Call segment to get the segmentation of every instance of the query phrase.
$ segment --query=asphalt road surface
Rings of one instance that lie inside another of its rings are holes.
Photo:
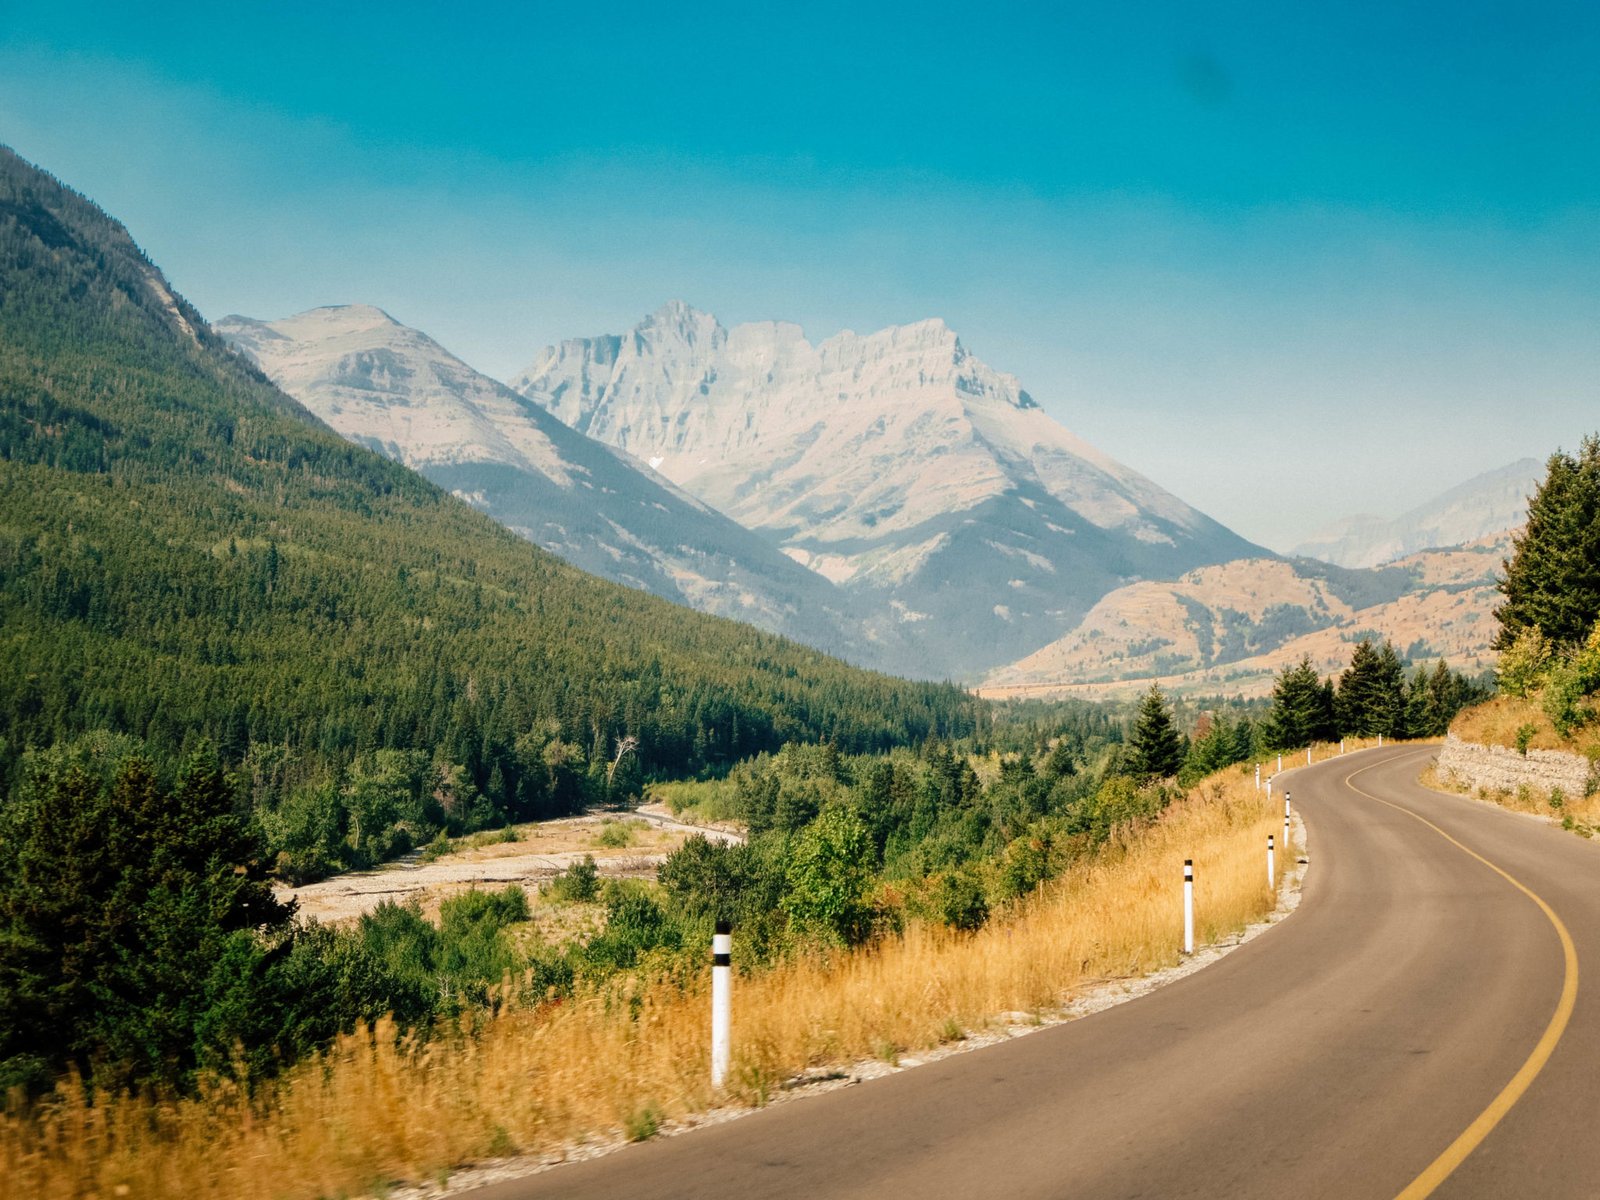
[[[474,1200],[787,1197],[1030,1198],[1324,1197],[1351,1200],[1600,1198],[1600,986],[1579,986],[1578,965],[1600,963],[1600,846],[1532,819],[1423,789],[1415,781],[1432,750],[1400,747],[1349,755],[1283,776],[1307,825],[1312,859],[1301,906],[1290,918],[1215,964],[1145,997],[1066,1025],[839,1091],[473,1193]]]

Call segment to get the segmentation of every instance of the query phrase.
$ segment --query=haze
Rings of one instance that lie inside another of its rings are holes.
[[[425,6],[349,4],[334,12],[260,5],[149,14],[118,6],[10,3],[0,40],[0,137],[126,220],[179,288],[213,320],[233,311],[271,318],[326,303],[375,303],[502,379],[560,337],[622,330],[675,296],[732,322],[772,317],[801,322],[813,338],[938,315],[1070,428],[1247,537],[1282,549],[1348,512],[1397,513],[1474,473],[1575,442],[1596,425],[1600,147],[1600,12],[1583,5],[1417,7],[1345,5],[1269,17],[1234,6],[1068,14],[1029,7],[822,7],[760,15],[741,6],[472,9],[469,21]]]

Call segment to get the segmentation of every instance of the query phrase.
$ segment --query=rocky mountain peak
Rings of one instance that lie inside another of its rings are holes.
[[[901,655],[899,631],[885,618],[881,635],[848,610],[848,601],[830,583],[797,565],[774,546],[655,476],[643,464],[575,432],[542,407],[475,371],[430,338],[368,305],[314,310],[271,323],[230,316],[217,331],[252,358],[271,378],[345,437],[400,460],[537,543],[596,574],[720,615],[737,618],[862,660],[909,669],[917,659]],[[681,330],[699,338],[715,320],[674,303],[643,323],[655,339],[645,353],[669,360],[686,352]],[[546,352],[552,362],[583,362],[604,378],[618,358],[633,353],[616,338],[572,340]]]
[[[932,318],[864,334],[846,331],[813,344],[794,323],[754,322],[723,329],[713,317],[674,302],[615,340],[585,339],[544,350],[511,385],[579,431],[644,460],[674,483],[749,528],[765,533],[793,558],[836,583],[892,594],[904,621],[921,621],[934,606],[962,610],[961,621],[1005,627],[1004,640],[1020,645],[1077,609],[1079,592],[1099,594],[1127,579],[1259,551],[1135,472],[1113,461],[1053,421],[1011,374],[994,369],[968,350],[944,320]],[[978,584],[957,583],[956,561],[986,574]],[[973,657],[991,653],[976,634]]]

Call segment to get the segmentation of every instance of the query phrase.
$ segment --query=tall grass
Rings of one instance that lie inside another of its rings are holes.
[[[760,1103],[785,1079],[807,1068],[928,1047],[1010,1012],[1053,1010],[1090,980],[1138,975],[1176,962],[1181,938],[1181,861],[1195,859],[1198,937],[1205,942],[1234,933],[1272,908],[1263,863],[1265,835],[1281,831],[1281,801],[1256,792],[1249,765],[1214,775],[1144,828],[1120,831],[1104,849],[973,935],[917,925],[872,949],[805,958],[736,981],[732,1095],[719,1099],[709,1088],[706,982],[623,981],[560,1004],[511,1011],[462,1036],[417,1047],[396,1043],[391,1027],[349,1036],[253,1098],[219,1083],[198,1099],[105,1098],[91,1105],[69,1080],[46,1101],[0,1121],[0,1170],[9,1194],[54,1200],[93,1195],[267,1200],[360,1192],[396,1181],[430,1179],[474,1158],[558,1147],[702,1110],[719,1102]]]

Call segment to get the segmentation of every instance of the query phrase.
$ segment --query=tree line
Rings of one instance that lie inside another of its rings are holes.
[[[1367,638],[1355,644],[1349,667],[1337,678],[1319,676],[1307,656],[1278,675],[1269,706],[1255,718],[1245,713],[1232,720],[1224,713],[1206,716],[1190,738],[1179,730],[1165,695],[1156,684],[1144,694],[1132,727],[1125,759],[1131,775],[1147,779],[1171,777],[1188,783],[1232,764],[1257,760],[1267,755],[1349,737],[1423,738],[1441,736],[1460,709],[1487,697],[1488,689],[1451,670],[1445,661],[1407,673],[1403,660],[1387,640],[1377,647]]]

